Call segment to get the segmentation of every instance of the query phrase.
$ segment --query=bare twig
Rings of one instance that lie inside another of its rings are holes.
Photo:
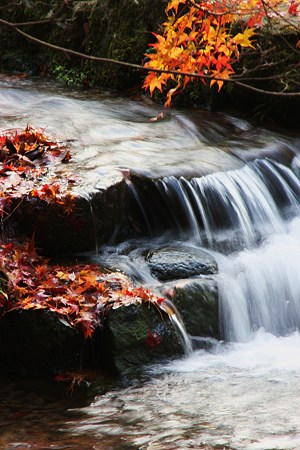
[[[46,42],[31,35],[23,31],[13,23],[0,18],[0,24],[4,25],[15,30],[18,34],[35,43],[52,49],[67,54],[97,62],[107,63],[129,68],[133,70],[148,72],[174,74],[172,75],[201,79],[222,81],[226,83],[231,83],[247,89],[261,94],[275,96],[300,97],[300,92],[295,92],[291,93],[283,92],[270,91],[256,87],[241,81],[237,78],[224,78],[203,74],[186,72],[182,71],[152,68],[140,65],[103,57],[99,57],[83,53]]]

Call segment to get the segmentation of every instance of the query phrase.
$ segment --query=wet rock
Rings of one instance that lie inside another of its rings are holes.
[[[219,318],[218,295],[217,282],[211,277],[205,277],[192,280],[184,280],[171,283],[165,286],[162,292],[170,298],[178,310],[186,329],[187,333],[192,336],[203,337],[208,337],[219,338]]]
[[[208,275],[217,273],[217,264],[210,254],[198,248],[183,246],[185,247],[177,246],[172,246],[168,247],[164,247],[151,251],[147,257],[152,274],[156,276],[159,280],[164,281],[187,278],[200,275]]]
[[[104,334],[104,347],[110,352],[106,356],[108,365],[115,368],[119,374],[132,376],[141,374],[144,366],[158,362],[164,359],[184,354],[184,348],[182,334],[171,321],[168,315],[150,305],[142,304],[126,306],[111,310],[108,317]],[[165,285],[162,291],[172,301],[179,314],[177,319],[182,321],[188,335],[195,337],[206,337],[219,338],[218,294],[215,279],[207,277],[202,279],[184,280]],[[200,338],[194,348],[199,347]]]
[[[167,315],[161,311],[159,311],[152,305],[140,304],[120,307],[120,308],[111,310],[107,319],[105,337],[105,347],[111,351],[110,355],[111,361],[117,371],[122,374],[135,374],[139,373],[144,365],[156,362],[166,357],[183,354],[183,348],[179,339]]]
[[[28,377],[40,376],[53,378],[60,373],[63,382],[65,374],[70,374],[70,379],[66,378],[67,383],[72,381],[72,374],[92,374],[91,380],[87,379],[86,390],[87,395],[96,390],[100,393],[99,381],[101,374],[106,373],[124,376],[136,376],[142,373],[143,366],[147,364],[160,361],[164,358],[182,354],[184,350],[180,341],[167,315],[161,311],[157,310],[153,305],[139,304],[116,308],[110,311],[104,327],[96,329],[91,339],[84,339],[83,334],[69,325],[58,314],[44,310],[14,311],[6,314],[0,321],[0,363],[2,370],[2,375],[10,375],[20,377]]]
[[[63,204],[64,199],[62,197],[62,205],[49,203],[40,199],[26,196],[14,199],[15,208],[10,220],[6,223],[5,235],[11,234],[11,227],[15,235],[24,235],[30,238],[34,233],[36,246],[45,255],[69,255],[73,253],[88,251],[95,249],[109,239],[117,230],[122,221],[124,215],[125,193],[125,183],[121,175],[117,173],[99,188],[91,182],[87,190],[86,185],[83,190],[79,184],[74,193],[74,205],[70,211],[66,211]]]
[[[2,374],[6,373],[20,376],[33,376],[37,375],[54,376],[58,371],[73,370],[80,368],[85,358],[89,353],[87,344],[84,340],[83,335],[60,319],[58,315],[49,311],[39,310],[32,310],[30,311],[14,311],[6,314],[0,321],[0,363]]]

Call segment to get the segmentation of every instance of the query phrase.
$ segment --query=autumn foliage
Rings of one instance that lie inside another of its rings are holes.
[[[139,287],[134,287],[128,277],[120,273],[115,273],[102,269],[96,265],[72,265],[66,266],[50,264],[48,260],[38,255],[34,248],[33,241],[29,241],[24,244],[18,244],[13,242],[0,244],[0,314],[2,315],[12,310],[44,309],[55,313],[65,320],[72,326],[82,331],[85,337],[91,337],[95,329],[102,325],[108,311],[113,308],[146,302],[159,308],[161,303],[165,299],[156,297],[150,290]]]
[[[85,337],[91,337],[95,329],[102,324],[109,309],[141,302],[152,303],[158,307],[164,299],[156,297],[152,292],[146,289],[134,287],[129,278],[122,274],[103,270],[96,265],[72,265],[66,266],[50,264],[48,260],[37,254],[34,244],[34,237],[25,243],[9,242],[5,236],[0,244],[0,316],[14,310],[44,309],[55,313],[62,317],[72,326],[82,331]],[[74,207],[74,199],[69,189],[75,181],[74,176],[60,178],[56,173],[52,178],[51,165],[68,162],[70,158],[70,149],[64,145],[53,142],[46,137],[43,130],[37,130],[27,126],[23,131],[7,130],[0,135],[0,216],[2,224],[14,212],[10,209],[14,199],[35,198],[48,204],[56,204],[67,214],[72,214]]]
[[[51,166],[60,163],[67,163],[71,158],[69,146],[52,141],[44,134],[44,130],[40,129],[35,129],[28,125],[24,130],[4,130],[0,136],[0,218],[2,223],[11,216],[13,204],[13,199],[21,199],[25,197],[31,198],[37,198],[48,203],[60,204],[67,214],[71,213],[74,207],[74,199],[70,192],[70,188],[74,181],[74,176],[70,177],[51,177]]]
[[[167,20],[163,23],[161,34],[155,34],[156,43],[149,45],[153,48],[146,53],[147,61],[144,67],[180,73],[161,72],[149,72],[144,83],[144,88],[150,91],[151,96],[156,89],[161,92],[166,91],[166,106],[170,106],[173,96],[194,79],[188,74],[197,74],[204,83],[208,82],[210,86],[217,85],[219,91],[225,82],[235,74],[234,63],[240,59],[241,52],[254,46],[256,30],[262,27],[278,14],[278,7],[285,1],[278,0],[170,0],[166,9]],[[295,14],[297,10],[296,4],[293,0],[293,10],[288,12]]]

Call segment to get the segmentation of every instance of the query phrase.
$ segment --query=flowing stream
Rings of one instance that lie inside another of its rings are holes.
[[[184,242],[210,251],[217,262],[219,271],[215,277],[218,284],[223,342],[211,339],[209,350],[189,350],[184,357],[146,368],[146,380],[133,380],[125,387],[116,387],[94,398],[89,404],[40,387],[3,380],[0,392],[0,449],[105,449],[171,450],[184,449],[296,450],[300,448],[300,224],[299,138],[252,127],[247,121],[228,115],[198,112],[171,111],[162,122],[153,120],[161,110],[146,99],[121,98],[97,93],[70,92],[56,86],[28,81],[15,85],[8,80],[0,85],[0,114],[1,128],[25,127],[28,122],[35,127],[43,127],[60,140],[73,140],[75,154],[70,167],[77,171],[91,174],[90,181],[106,176],[116,171],[132,171],[151,179],[152,204],[147,203],[145,191],[128,179],[128,189],[139,212],[140,226],[152,234],[151,243]],[[144,240],[107,246],[93,259],[109,262],[128,272],[136,281],[153,286],[156,282],[143,262],[142,250],[151,240]]]

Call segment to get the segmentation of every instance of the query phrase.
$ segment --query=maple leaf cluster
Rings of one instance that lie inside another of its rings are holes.
[[[95,265],[75,265],[71,266],[51,265],[48,260],[38,255],[34,248],[33,241],[29,241],[24,244],[11,243],[0,243],[0,311],[2,315],[12,310],[45,309],[56,313],[63,317],[70,325],[82,331],[85,337],[91,337],[95,329],[102,325],[108,311],[123,306],[141,303],[151,303],[159,308],[164,299],[158,297],[150,290],[134,286],[128,277],[120,273],[115,273],[102,269]]]
[[[145,79],[143,87],[152,94],[156,88],[161,92],[166,88],[167,94],[165,105],[169,107],[175,94],[194,78],[183,74],[196,74],[204,76],[200,79],[205,83],[208,77],[210,81],[210,86],[217,84],[219,91],[228,79],[234,74],[233,63],[239,60],[242,48],[253,47],[253,38],[255,34],[255,29],[262,27],[265,19],[270,17],[270,11],[275,11],[282,0],[170,0],[166,8],[167,21],[162,25],[162,34],[155,34],[157,42],[150,44],[151,49],[146,53],[147,59],[145,67],[154,69],[180,72],[182,74],[150,72]],[[238,33],[233,32],[237,22],[241,29]],[[174,87],[169,87],[170,80]]]
[[[25,129],[21,131],[15,130],[5,130],[0,136],[0,162],[8,165],[12,165],[17,167],[22,166],[35,166],[35,161],[45,164],[51,162],[57,162],[57,158],[64,163],[70,159],[70,150],[65,146],[59,146],[59,144],[48,139],[45,135],[43,129],[35,129],[28,124]]]
[[[55,176],[54,182],[51,178],[49,169],[50,165],[60,163],[67,163],[70,159],[70,151],[68,147],[49,140],[44,134],[44,130],[35,129],[28,125],[23,131],[13,130],[9,130],[3,131],[0,135],[0,218],[2,222],[11,215],[12,199],[26,196],[31,197],[35,197],[47,202],[57,204],[62,206],[64,211],[68,214],[74,210],[74,201],[73,197],[69,191],[70,184],[74,182],[74,177],[61,177]],[[49,180],[43,184],[41,180]]]

